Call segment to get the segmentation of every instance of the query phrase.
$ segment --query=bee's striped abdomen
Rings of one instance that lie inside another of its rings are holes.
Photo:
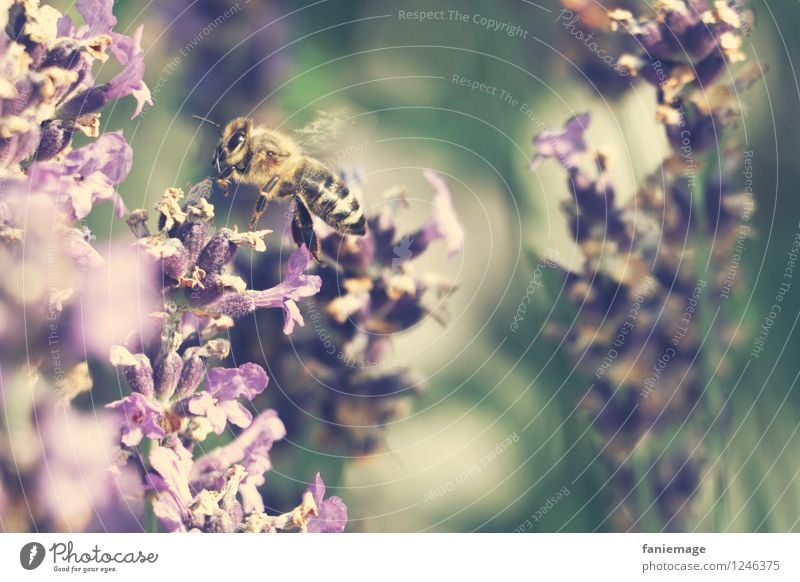
[[[306,165],[300,188],[300,192],[312,212],[333,228],[343,234],[363,235],[366,231],[366,221],[361,207],[355,196],[342,181],[331,174],[321,163],[315,160]]]

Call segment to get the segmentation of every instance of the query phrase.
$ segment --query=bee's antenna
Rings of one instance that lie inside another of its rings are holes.
[[[210,124],[213,125],[219,129],[222,130],[222,126],[219,124],[211,120],[201,116],[196,115],[192,115],[192,118],[194,118]]]

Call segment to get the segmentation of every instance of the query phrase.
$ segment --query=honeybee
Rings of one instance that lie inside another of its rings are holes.
[[[295,202],[292,223],[292,235],[298,246],[305,244],[314,258],[319,262],[320,244],[313,227],[312,212],[340,234],[360,236],[366,234],[366,221],[361,205],[342,180],[320,161],[305,154],[301,146],[288,135],[255,123],[251,118],[241,117],[232,120],[224,127],[204,118],[199,118],[220,128],[221,136],[212,160],[212,165],[216,172],[215,180],[226,194],[231,182],[258,186],[260,194],[251,217],[249,228],[254,230],[269,201],[278,198],[291,198]]]

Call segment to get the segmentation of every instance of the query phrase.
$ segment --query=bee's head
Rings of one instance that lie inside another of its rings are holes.
[[[231,174],[234,169],[244,172],[249,161],[250,139],[253,126],[252,120],[248,118],[236,118],[227,124],[222,131],[220,140],[216,149],[212,163],[217,172],[219,178],[224,178]]]

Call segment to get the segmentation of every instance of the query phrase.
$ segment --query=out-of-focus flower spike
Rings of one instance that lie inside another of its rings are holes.
[[[535,169],[544,159],[552,158],[557,160],[564,168],[569,169],[575,167],[579,155],[587,151],[587,146],[583,136],[588,129],[591,119],[590,114],[586,113],[573,116],[565,123],[564,128],[560,133],[546,128],[533,139],[535,155],[531,163],[531,169]]]

